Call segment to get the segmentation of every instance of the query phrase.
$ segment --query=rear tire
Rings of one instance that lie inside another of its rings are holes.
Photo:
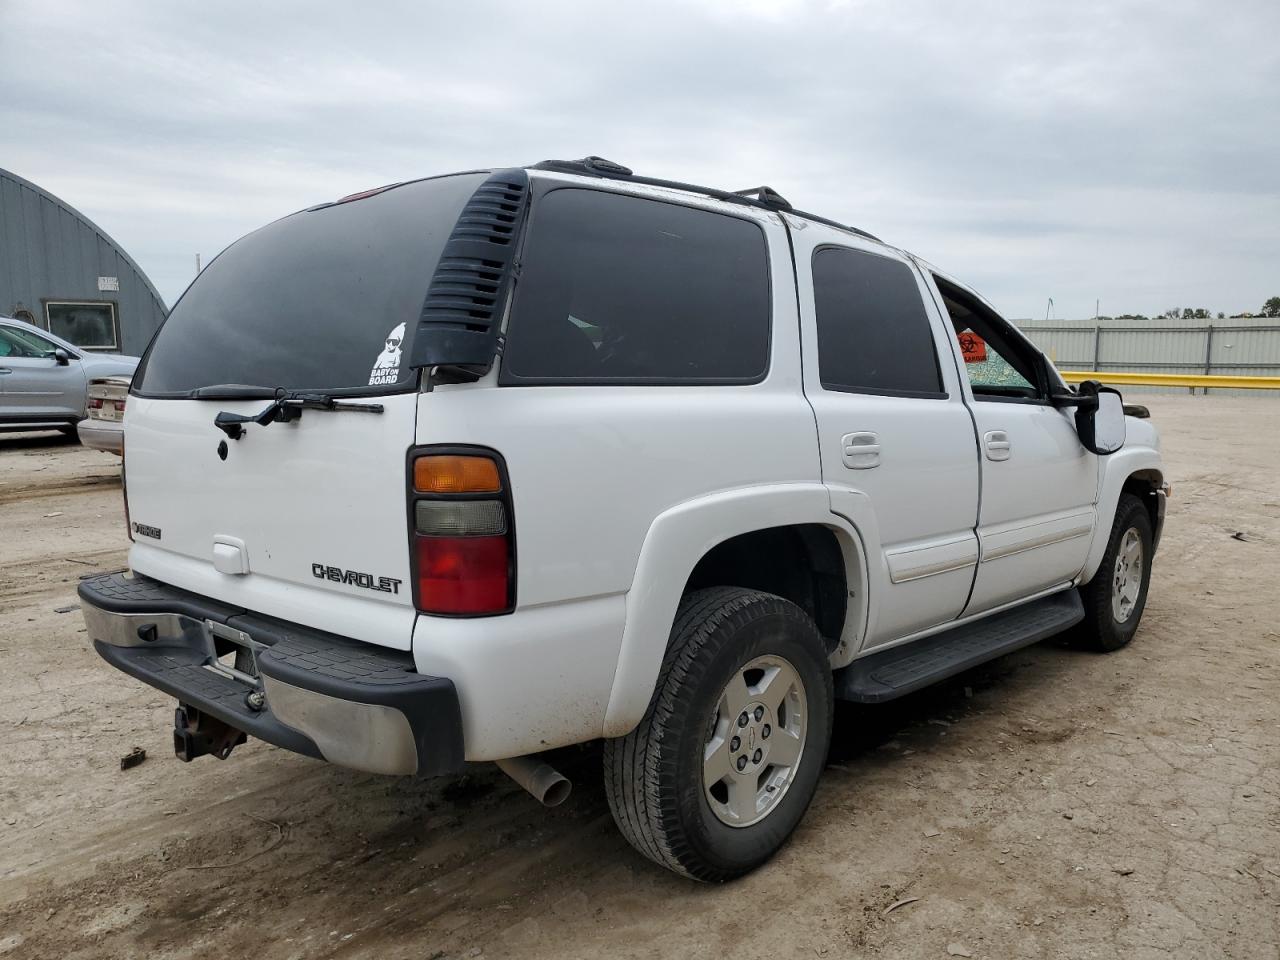
[[[1092,580],[1080,588],[1086,619],[1078,626],[1076,636],[1081,646],[1102,652],[1111,652],[1126,646],[1135,634],[1144,611],[1150,579],[1153,535],[1150,517],[1142,501],[1132,494],[1124,493],[1119,499],[1106,551]]]
[[[718,587],[691,592],[681,600],[653,699],[638,727],[626,736],[604,742],[604,768],[609,805],[620,830],[633,847],[658,864],[692,879],[720,883],[741,876],[768,860],[788,839],[811,802],[829,748],[833,709],[832,677],[825,645],[812,620],[798,606],[771,594],[737,588]]]

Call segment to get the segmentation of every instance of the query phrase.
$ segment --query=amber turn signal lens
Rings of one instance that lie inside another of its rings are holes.
[[[501,492],[501,482],[496,462],[488,457],[459,455],[431,455],[418,458],[414,463],[414,487],[417,492],[436,494],[495,493]]]

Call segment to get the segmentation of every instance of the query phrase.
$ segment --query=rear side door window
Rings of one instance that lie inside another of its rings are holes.
[[[563,384],[743,384],[763,380],[769,364],[771,297],[766,236],[759,225],[748,219],[668,202],[590,189],[556,188],[535,204],[527,231],[520,276],[508,324],[500,381],[504,385]]]
[[[816,249],[812,261],[820,380],[825,390],[929,398],[945,398],[934,338],[914,270],[902,261],[855,249],[832,246]]]

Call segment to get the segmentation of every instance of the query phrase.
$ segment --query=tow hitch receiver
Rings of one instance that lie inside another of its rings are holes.
[[[212,755],[220,759],[226,759],[235,747],[246,742],[247,736],[244,732],[194,707],[180,703],[175,712],[174,741],[175,756],[186,763],[205,755]]]

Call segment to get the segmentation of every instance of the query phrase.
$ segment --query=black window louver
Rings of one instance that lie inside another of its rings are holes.
[[[527,208],[528,175],[522,168],[496,172],[485,180],[466,204],[446,244],[430,284],[413,341],[411,362],[414,367],[440,366],[466,370],[478,376],[489,369],[495,357],[503,308],[512,282],[517,236]]]

